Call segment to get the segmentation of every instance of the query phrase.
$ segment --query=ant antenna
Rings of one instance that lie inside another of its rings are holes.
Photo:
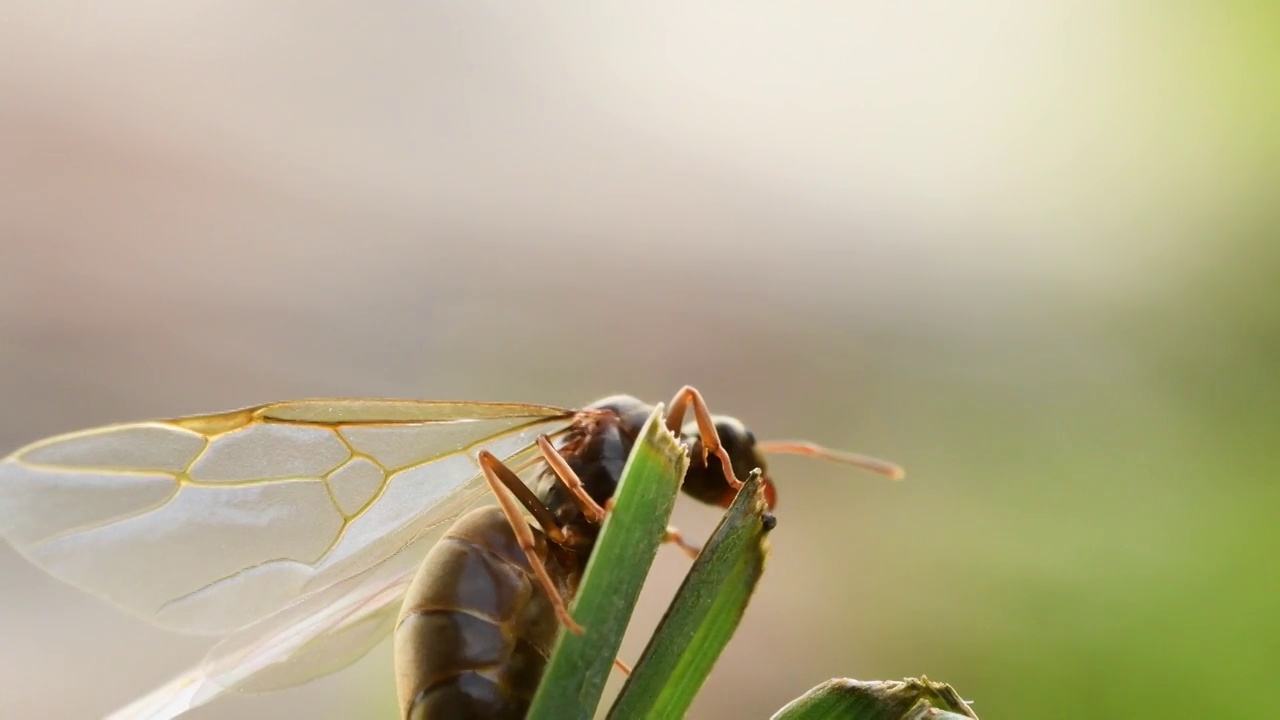
[[[807,441],[795,440],[771,441],[758,443],[757,448],[766,453],[789,454],[820,458],[857,467],[884,475],[896,480],[902,480],[905,476],[904,469],[893,463],[868,456],[855,454],[829,449]]]

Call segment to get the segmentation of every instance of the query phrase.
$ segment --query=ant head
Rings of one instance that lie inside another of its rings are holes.
[[[719,457],[711,453],[703,460],[703,442],[695,422],[690,422],[681,430],[690,447],[690,464],[682,488],[685,493],[702,502],[725,507],[731,504],[737,492],[726,480]],[[736,478],[744,478],[756,468],[761,469],[765,498],[770,510],[776,505],[776,490],[768,472],[767,464],[753,434],[744,424],[734,418],[723,416],[713,416],[713,423],[721,444],[731,461],[733,474]]]
[[[898,480],[905,476],[904,470],[896,464],[867,456],[829,449],[807,441],[795,440],[757,442],[755,436],[739,421],[731,417],[713,416],[713,423],[721,444],[731,461],[734,478],[744,478],[753,470],[759,468],[762,473],[765,498],[770,511],[776,506],[777,496],[765,459],[765,454],[789,454],[807,456],[857,467]],[[720,460],[715,454],[709,454],[704,462],[703,444],[696,423],[688,423],[681,433],[689,441],[691,454],[689,469],[682,487],[686,493],[703,502],[725,507],[730,506],[737,492],[725,479]]]

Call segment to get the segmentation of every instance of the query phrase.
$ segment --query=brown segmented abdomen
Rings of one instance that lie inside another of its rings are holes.
[[[523,718],[538,684],[559,627],[547,597],[532,578],[529,565],[500,507],[483,507],[461,517],[425,558],[407,593],[395,633],[396,674],[402,717],[417,720],[448,718]],[[535,528],[539,553],[564,597],[571,597],[578,581],[578,572],[561,563]]]

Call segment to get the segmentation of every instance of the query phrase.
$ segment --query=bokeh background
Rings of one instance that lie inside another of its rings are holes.
[[[781,499],[770,567],[748,615],[691,714],[700,718],[761,718],[824,678],[928,676],[954,684],[985,718],[1251,717],[1280,665],[1276,435],[1280,427],[1280,49],[1276,3],[635,3],[575,6],[540,3],[121,2],[97,5],[10,0],[0,11],[0,442],[5,451],[47,435],[112,421],[212,411],[300,396],[355,395],[531,401],[573,406],[619,390],[661,401],[687,382],[766,438],[799,437],[895,459],[910,471],[900,485],[797,457],[774,461]],[[198,660],[209,641],[165,634],[52,580],[0,547],[0,691],[8,718],[98,717]],[[348,671],[282,694],[230,698],[191,714],[194,718],[395,717],[390,647],[386,643]],[[664,549],[623,653],[634,660],[680,578],[685,559]],[[696,539],[715,526],[715,512],[688,502],[676,519]]]

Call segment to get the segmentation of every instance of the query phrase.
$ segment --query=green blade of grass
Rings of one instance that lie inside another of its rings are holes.
[[[977,719],[970,707],[950,685],[930,681],[924,677],[895,681],[860,681],[849,679],[833,679],[821,684],[779,710],[770,720],[946,720]]]
[[[585,720],[593,716],[643,584],[663,538],[688,461],[687,451],[665,427],[660,404],[645,424],[624,469],[614,500],[614,505],[604,523],[570,611],[576,621],[586,629],[582,637],[561,631],[527,716],[531,720]]]
[[[766,532],[773,526],[773,517],[765,515],[766,505],[759,471],[755,471],[747,480],[689,572],[610,711],[610,720],[683,717],[738,625],[763,570],[767,552]]]

